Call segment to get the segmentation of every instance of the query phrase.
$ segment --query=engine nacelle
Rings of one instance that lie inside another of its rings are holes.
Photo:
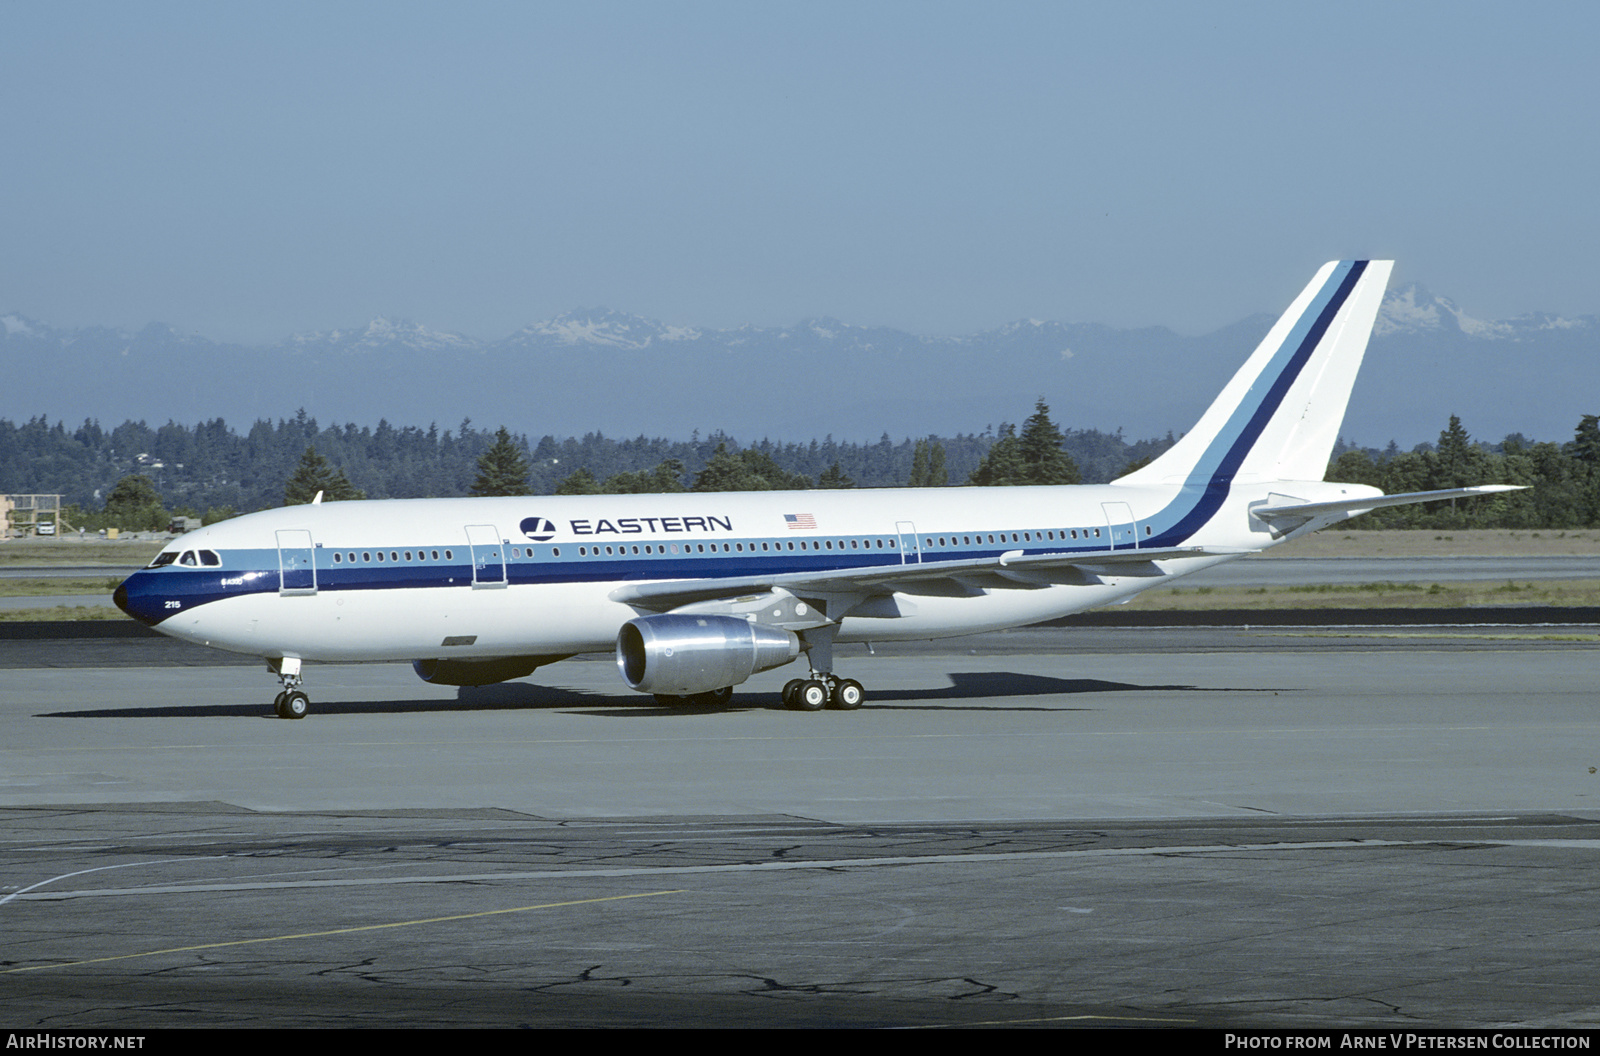
[[[419,678],[428,683],[455,686],[480,686],[526,677],[538,667],[565,657],[526,656],[521,657],[478,659],[430,659],[413,661],[413,668]]]
[[[800,644],[796,633],[725,615],[663,614],[636,618],[625,623],[619,632],[616,651],[618,669],[629,687],[640,692],[670,695],[695,695],[741,684],[753,674],[786,664],[800,654]]]

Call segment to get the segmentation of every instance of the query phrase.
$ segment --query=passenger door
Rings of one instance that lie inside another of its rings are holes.
[[[465,528],[472,556],[473,574],[473,587],[501,588],[507,585],[504,544],[495,525],[469,525]]]
[[[914,563],[920,563],[920,548],[914,522],[900,521],[896,525],[903,564]]]
[[[307,530],[277,530],[276,535],[280,573],[280,595],[314,595],[317,591],[315,556],[311,533]]]
[[[1102,504],[1107,521],[1110,538],[1110,549],[1129,548],[1136,548],[1138,544],[1137,526],[1129,504],[1124,502],[1107,502]]]

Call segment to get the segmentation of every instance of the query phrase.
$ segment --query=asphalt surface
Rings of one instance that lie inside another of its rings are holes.
[[[307,670],[314,713],[298,723],[271,717],[272,678],[254,661],[227,666],[141,638],[0,642],[0,1022],[10,1027],[313,1026],[1146,1026],[1593,1027],[1600,813],[1600,718],[1594,706],[1600,627],[1042,629],[929,644],[841,650],[839,669],[867,684],[869,705],[858,713],[788,713],[776,698],[786,670],[758,675],[723,709],[669,709],[624,690],[606,659],[574,659],[508,685],[456,691],[421,683],[402,665],[328,665]],[[27,656],[48,647],[58,666]]]

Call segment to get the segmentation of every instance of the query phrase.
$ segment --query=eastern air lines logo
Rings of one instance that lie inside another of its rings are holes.
[[[520,522],[519,527],[524,536],[530,540],[540,542],[548,541],[554,537],[557,531],[556,525],[550,520],[539,517],[527,517]]]

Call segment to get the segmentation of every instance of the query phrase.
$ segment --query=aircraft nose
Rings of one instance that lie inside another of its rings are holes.
[[[160,621],[159,617],[149,611],[149,594],[136,590],[131,592],[128,586],[134,582],[135,577],[131,577],[117,587],[112,596],[113,603],[126,614],[136,620],[149,626],[154,626]],[[141,601],[147,602],[142,606]]]

